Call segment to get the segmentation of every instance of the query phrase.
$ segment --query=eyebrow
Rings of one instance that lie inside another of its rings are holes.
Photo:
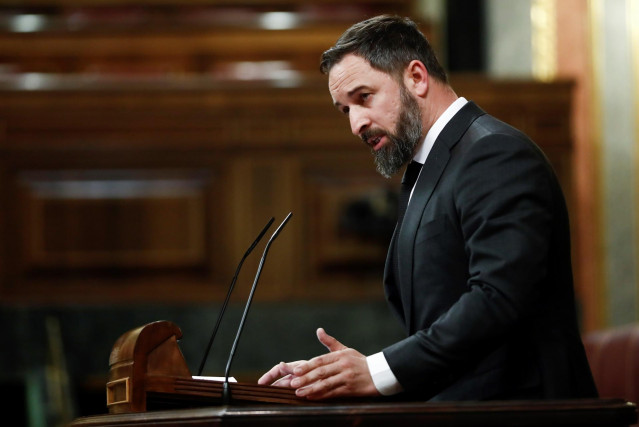
[[[362,84],[358,86],[347,92],[347,97],[350,98],[356,93],[362,90],[363,89],[369,89],[368,85]],[[341,107],[342,105],[341,103],[336,101],[335,103],[334,101],[334,106],[337,108]]]

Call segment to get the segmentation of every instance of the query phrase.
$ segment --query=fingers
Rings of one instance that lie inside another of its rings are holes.
[[[291,380],[290,385],[297,389],[296,394],[301,397],[305,397],[312,400],[323,399],[341,396],[373,396],[379,394],[372,381],[367,365],[365,356],[353,349],[347,349],[327,354],[313,359],[308,362],[296,368],[294,372],[297,377]]]
[[[311,368],[302,375],[291,379],[290,386],[298,389],[296,393],[299,396],[313,396],[317,398],[324,395],[325,393],[338,387],[341,381],[340,376],[340,371],[337,365],[333,364],[322,365]],[[303,370],[313,365],[309,363],[303,367]]]
[[[267,385],[290,386],[290,383],[298,374],[294,372],[296,367],[304,366],[306,361],[296,361],[287,363],[281,362],[272,368],[258,379],[258,384]],[[333,337],[329,335],[320,327],[317,331],[317,336],[321,343],[331,352],[342,350],[347,348]],[[307,372],[318,364],[315,364],[310,367],[303,367],[302,370],[303,373]]]
[[[335,362],[339,361],[342,355],[338,353],[350,349],[333,337],[327,334],[323,328],[317,328],[317,334],[318,340],[331,352],[318,356],[305,363],[300,363],[295,367],[291,373],[298,377],[305,376],[304,379],[298,380],[293,383],[293,387],[301,386],[320,379],[339,373],[341,369]]]
[[[301,364],[294,369],[293,374],[294,378],[291,379],[291,386],[295,388],[303,387],[321,381],[327,381],[330,377],[331,383],[324,383],[324,386],[328,386],[334,383],[337,376],[344,372],[348,359],[348,355],[343,352],[334,352],[316,357],[305,363]]]
[[[280,387],[285,387],[292,388],[291,383],[292,379],[296,378],[295,376],[291,375],[287,375],[277,380],[271,384],[269,385]]]
[[[343,396],[370,396],[378,394],[370,376],[365,356],[353,349],[347,347],[333,337],[327,334],[323,328],[318,328],[317,333],[317,338],[330,352],[306,361],[299,361],[287,363],[282,362],[272,368],[258,380],[258,384],[270,384],[276,386],[297,388],[296,392],[298,396],[314,400]]]
[[[276,365],[258,379],[258,383],[263,385],[272,383],[283,375],[281,366],[285,362],[281,362],[277,365]]]
[[[319,380],[307,386],[296,389],[296,395],[299,397],[305,397],[310,400],[320,400],[343,395],[342,391],[345,390],[342,384],[337,382],[335,377],[330,377],[329,379],[323,380]]]
[[[346,349],[347,347],[343,345],[343,344],[333,337],[327,334],[323,328],[319,328],[316,333],[319,341],[330,351],[332,352]]]
[[[327,354],[316,357],[305,363],[300,364],[294,368],[292,374],[298,377],[305,376],[303,380],[296,381],[296,384],[303,385],[302,382],[305,383],[320,379],[334,373],[335,368],[330,365],[337,360],[337,356],[332,353],[327,353]]]
[[[290,380],[292,377],[293,372],[296,366],[297,366],[304,361],[298,361],[289,363],[281,362],[276,365],[258,379],[258,384],[265,385],[271,384],[272,385],[285,386],[289,386]],[[288,380],[284,379],[288,378]]]

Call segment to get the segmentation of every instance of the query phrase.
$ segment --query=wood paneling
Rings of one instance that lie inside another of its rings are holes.
[[[394,224],[397,177],[386,181],[375,172],[369,152],[348,132],[348,126],[331,105],[325,78],[317,75],[318,57],[352,23],[383,12],[410,16],[414,1],[337,1],[259,0],[237,1],[166,0],[112,1],[41,0],[0,6],[0,201],[7,208],[0,212],[0,295],[6,300],[38,302],[203,301],[221,298],[244,251],[272,215],[278,224],[289,211],[294,216],[273,247],[261,277],[258,299],[342,299],[381,297],[381,279],[387,244]],[[543,85],[460,79],[461,94],[478,100],[480,105],[546,142],[559,169],[566,170],[570,143],[567,132],[568,84]],[[287,12],[293,21],[291,27],[272,31],[264,21],[272,11]],[[250,283],[260,258],[256,253],[246,261],[240,280]],[[436,23],[420,22],[423,31],[437,47]],[[249,285],[236,287],[237,299],[247,295]],[[31,29],[18,25],[31,12]]]
[[[28,172],[20,175],[22,215],[25,271],[94,268],[107,268],[204,267],[206,262],[206,243],[203,236],[208,235],[206,218],[210,216],[207,211],[208,185],[206,174],[200,177],[193,172],[180,174],[158,171],[130,171],[70,171]]]
[[[301,79],[284,87],[277,81],[245,82],[212,80],[208,78],[93,82],[63,78],[49,80],[36,89],[26,89],[17,81],[0,83],[0,205],[0,294],[5,301],[58,303],[124,301],[194,302],[221,299],[241,256],[272,215],[278,225],[290,211],[293,217],[271,248],[260,282],[256,299],[308,299],[343,300],[381,297],[381,274],[395,213],[394,199],[399,177],[387,180],[377,174],[367,149],[349,131],[347,122],[332,108],[324,77]],[[556,168],[569,196],[571,145],[569,130],[571,83],[495,82],[476,77],[455,76],[452,81],[459,94],[477,101],[484,109],[522,128],[544,148]],[[263,242],[244,265],[235,298],[246,296],[258,264]]]
[[[323,0],[311,2],[296,0],[240,0],[236,1],[204,0],[179,1],[173,0],[103,0],[90,2],[78,0],[36,0],[27,2],[4,1],[0,8],[0,64],[15,72],[80,73],[106,75],[181,75],[193,73],[221,76],[296,70],[316,70],[319,55],[335,41],[347,27],[363,18],[383,13],[410,15],[414,6],[414,0],[359,0],[351,1]],[[247,70],[244,64],[236,64],[243,61],[251,61],[253,69]],[[429,25],[424,24],[424,32],[431,33]],[[261,62],[262,68],[255,68]]]

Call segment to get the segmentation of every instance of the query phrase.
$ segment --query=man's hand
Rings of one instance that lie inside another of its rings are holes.
[[[307,362],[305,361],[296,361],[287,363],[281,362],[272,368],[258,380],[258,384],[265,385],[271,384],[269,385],[284,387],[291,387],[291,382],[295,377],[293,373],[294,368],[300,364]]]
[[[288,363],[283,362],[273,368],[258,381],[259,384],[273,383],[273,385],[287,386],[297,388],[296,395],[315,400],[339,397],[370,396],[378,396],[379,394],[371,378],[365,356],[353,349],[346,347],[321,328],[317,330],[317,338],[330,352],[307,361],[300,361]]]

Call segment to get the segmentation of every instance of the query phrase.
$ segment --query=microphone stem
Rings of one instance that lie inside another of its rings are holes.
[[[256,239],[247,250],[238,265],[236,270],[219,314],[203,358],[199,367],[198,376],[202,376],[203,369],[222,320],[224,314],[226,310],[241,268],[245,260],[262,238],[275,219],[271,218],[262,230]]]
[[[248,314],[256,288],[264,263],[265,258],[270,246],[271,240],[267,245],[264,251],[264,253],[259,265],[257,273],[252,287],[241,319],[236,338],[233,344],[229,358],[227,364],[225,372],[225,383],[228,383],[229,374],[234,355]]]
[[[277,229],[275,231],[266,245],[254,280],[244,312],[242,316],[238,330],[230,353],[225,372],[225,379],[223,389],[223,398],[229,404],[231,397],[231,392],[230,387],[228,384],[231,366],[247,316],[256,288],[266,257],[272,243],[286,223],[287,223],[293,213],[291,211]]]

